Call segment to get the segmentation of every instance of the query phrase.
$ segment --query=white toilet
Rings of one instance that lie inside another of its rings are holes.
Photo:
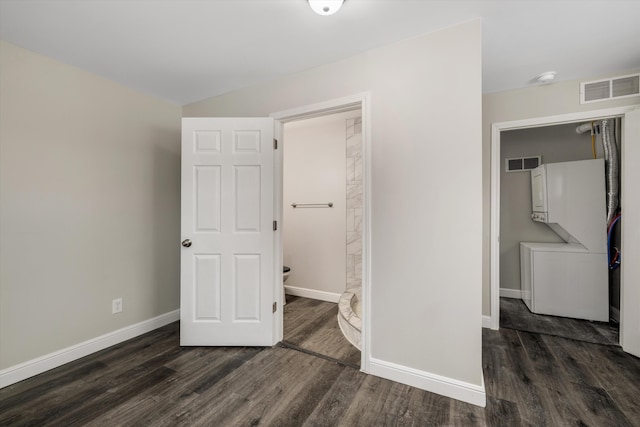
[[[289,276],[291,271],[290,267],[287,266],[283,266],[283,284],[287,280]],[[282,304],[285,305],[286,303],[286,295],[284,285],[283,288],[283,293]]]

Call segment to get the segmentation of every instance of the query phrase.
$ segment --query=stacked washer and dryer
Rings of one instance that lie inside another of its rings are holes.
[[[606,233],[607,219],[605,177],[605,159],[590,160],[544,164],[531,171],[532,201],[532,220],[544,223],[563,239],[566,243],[542,243],[520,242],[522,298],[529,309],[535,313],[599,321],[609,321],[609,297],[607,239]]]

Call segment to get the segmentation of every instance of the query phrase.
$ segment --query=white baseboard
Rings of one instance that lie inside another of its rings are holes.
[[[10,385],[70,362],[151,331],[176,321],[180,319],[179,309],[100,336],[66,348],[8,368],[0,370],[0,388]]]
[[[522,291],[520,290],[504,288],[500,288],[500,297],[510,298],[517,299],[522,299]]]
[[[491,316],[483,315],[482,318],[482,327],[485,328],[492,329],[493,325],[492,324],[492,320]]]
[[[415,387],[431,392],[462,401],[482,407],[486,407],[486,395],[483,376],[481,374],[482,382],[481,386],[464,382],[423,371],[384,361],[378,359],[370,358],[370,374]]]
[[[303,297],[325,301],[336,303],[338,303],[341,294],[323,291],[284,285],[285,293],[291,295]]]

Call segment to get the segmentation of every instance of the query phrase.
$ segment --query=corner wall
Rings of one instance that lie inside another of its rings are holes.
[[[184,107],[183,116],[261,116],[365,92],[371,95],[371,259],[370,310],[372,373],[408,383],[418,377],[425,381],[414,385],[480,404],[485,403],[481,361],[481,302],[482,266],[481,21],[475,20],[451,28],[396,43],[341,61],[258,86],[201,101]],[[456,172],[451,174],[451,163],[442,159],[455,159]]]
[[[180,167],[180,107],[141,94],[97,76],[7,43],[0,42],[0,371],[160,316],[179,309]],[[124,312],[111,315],[111,301],[123,297]]]

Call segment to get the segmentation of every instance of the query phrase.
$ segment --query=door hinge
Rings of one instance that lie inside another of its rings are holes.
[[[277,221],[274,220],[273,223],[273,231],[277,231]]]
[[[274,150],[277,150],[278,148],[278,143],[277,139],[274,138],[273,140],[274,146]]]
[[[274,314],[277,310],[277,302],[273,302],[272,309]]]

